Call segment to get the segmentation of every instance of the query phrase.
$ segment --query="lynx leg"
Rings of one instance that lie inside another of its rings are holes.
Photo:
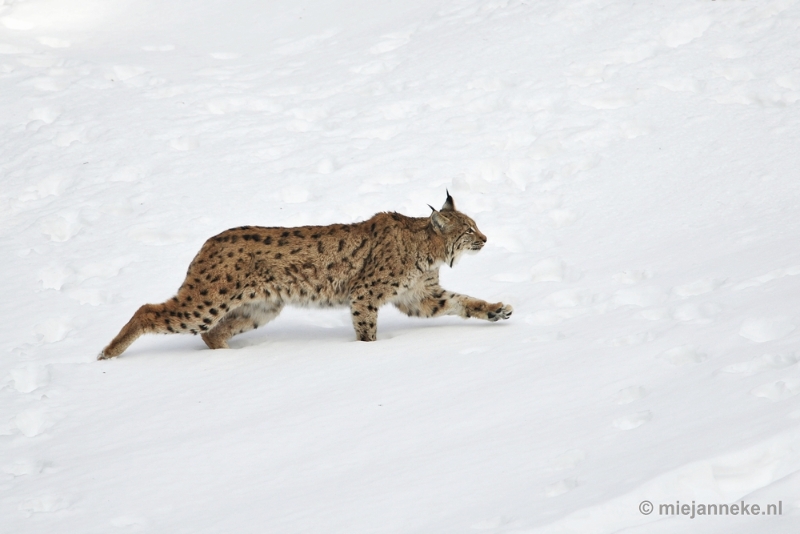
[[[495,322],[502,319],[508,319],[514,310],[511,306],[501,303],[490,303],[468,296],[446,291],[437,286],[432,293],[421,298],[399,300],[394,304],[398,309],[409,316],[426,317],[434,317],[444,315],[457,315],[463,318],[476,318]]]
[[[258,302],[245,304],[226,314],[215,327],[201,336],[203,340],[210,349],[228,348],[227,340],[234,336],[259,327],[274,319],[282,311],[283,303]]]
[[[377,329],[377,307],[365,299],[361,300],[355,299],[351,301],[351,317],[358,341],[375,341]]]

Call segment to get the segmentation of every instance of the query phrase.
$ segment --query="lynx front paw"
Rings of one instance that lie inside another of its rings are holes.
[[[492,307],[493,309],[487,313],[487,317],[489,321],[494,322],[501,320],[507,320],[512,314],[514,308],[510,305],[506,305],[502,303],[499,303]]]

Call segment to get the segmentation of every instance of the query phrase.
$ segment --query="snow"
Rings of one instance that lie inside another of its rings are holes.
[[[0,0],[0,244],[3,260],[0,378],[0,532],[376,532],[601,533],[620,532],[794,532],[800,513],[800,265],[797,170],[800,166],[800,3],[794,0],[660,2],[475,0],[353,0],[195,1]],[[94,358],[141,304],[170,298],[205,238],[238,225],[288,226],[358,221],[384,210],[425,217],[447,189],[489,238],[484,250],[441,272],[444,287],[515,307],[511,320],[493,324],[449,318],[416,320],[382,308],[376,343],[356,343],[347,311],[287,309],[270,325],[231,340],[232,350],[209,351],[195,336],[144,336],[119,358],[98,363]],[[639,513],[640,501],[783,504],[781,517],[664,517]]]

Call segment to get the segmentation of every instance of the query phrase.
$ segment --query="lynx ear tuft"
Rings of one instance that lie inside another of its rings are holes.
[[[441,209],[441,211],[455,211],[455,206],[454,201],[448,190],[446,188],[447,196],[446,200],[445,202]]]

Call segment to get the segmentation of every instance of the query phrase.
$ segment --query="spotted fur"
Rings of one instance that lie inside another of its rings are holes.
[[[105,360],[119,355],[144,333],[199,333],[210,349],[226,348],[228,339],[237,334],[262,326],[277,316],[285,305],[332,307],[349,307],[357,338],[362,341],[376,340],[378,308],[389,302],[410,316],[427,317],[450,315],[496,321],[509,318],[513,310],[510,305],[488,302],[444,290],[439,284],[439,266],[446,264],[452,266],[463,253],[480,251],[487,239],[470,217],[456,210],[450,194],[440,211],[433,209],[430,218],[414,218],[395,213],[380,213],[361,223],[291,228],[247,226],[228,230],[208,240],[189,266],[186,278],[175,297],[163,303],[143,305],[97,358]]]

